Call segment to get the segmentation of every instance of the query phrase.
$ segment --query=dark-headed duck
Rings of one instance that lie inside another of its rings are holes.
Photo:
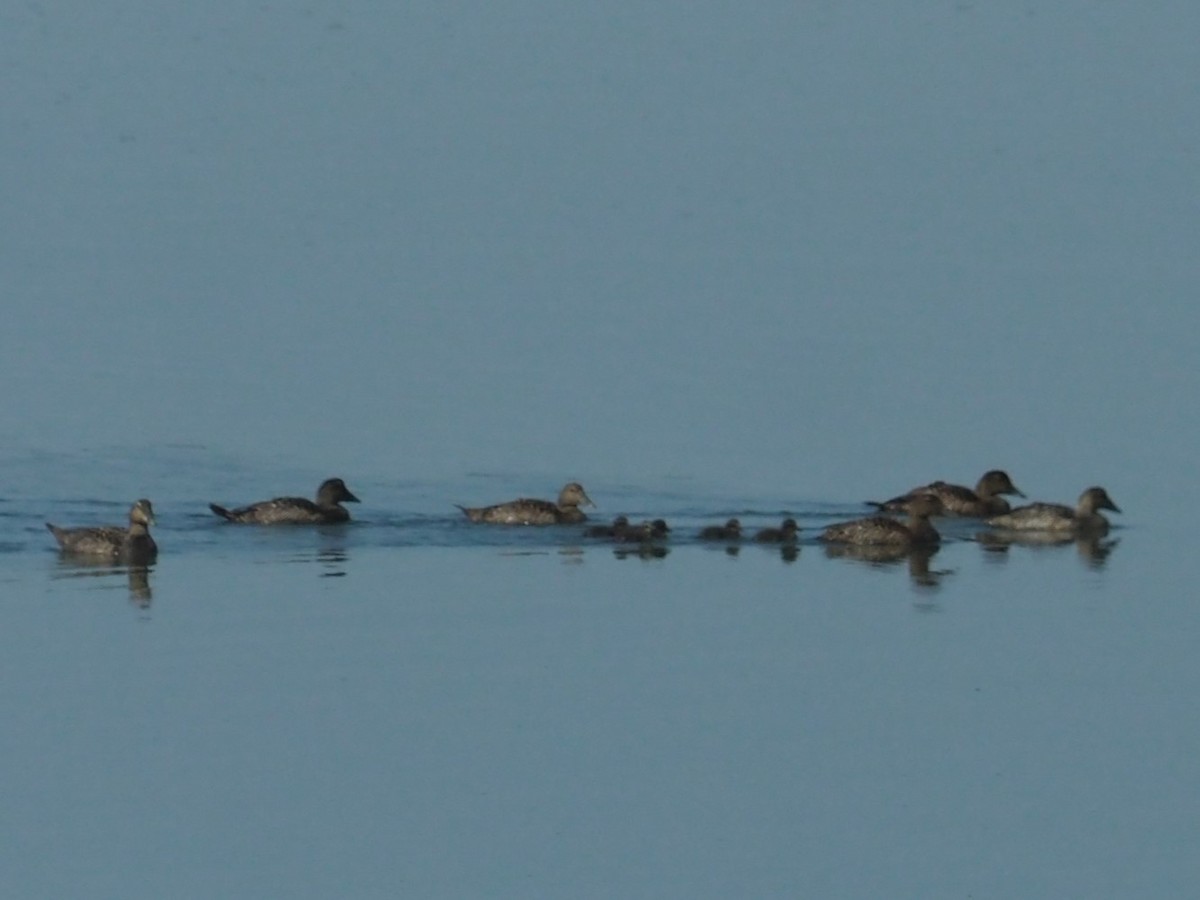
[[[346,502],[360,502],[340,478],[332,478],[323,482],[318,489],[315,502],[299,497],[281,497],[256,503],[231,510],[215,504],[210,504],[210,509],[217,515],[229,521],[238,523],[273,524],[326,524],[343,523],[350,520],[350,513],[339,504]]]

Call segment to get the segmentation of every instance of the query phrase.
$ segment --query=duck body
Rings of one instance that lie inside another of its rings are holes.
[[[584,504],[595,506],[579,483],[570,481],[560,492],[557,502],[528,498],[520,498],[508,502],[485,507],[471,508],[462,506],[458,507],[472,522],[511,525],[541,525],[568,524],[586,521],[587,517],[579,507]]]
[[[610,525],[598,525],[590,527],[585,531],[585,536],[599,538],[621,539],[630,531],[632,527],[626,515],[616,516]]]
[[[1020,507],[1004,515],[989,518],[986,524],[1002,530],[1042,532],[1064,534],[1106,534],[1111,526],[1108,521],[1098,510],[1105,509],[1120,513],[1121,511],[1102,487],[1090,487],[1081,494],[1075,508],[1062,504],[1039,502]]]
[[[897,547],[931,546],[940,543],[940,536],[929,520],[931,516],[940,514],[943,508],[939,499],[933,494],[915,496],[908,505],[909,517],[907,523],[885,516],[876,516],[829,525],[818,538],[824,542],[859,545],[873,545]]]
[[[210,504],[210,509],[217,515],[231,522],[246,524],[332,524],[348,522],[350,518],[349,512],[339,504],[346,502],[360,502],[340,478],[332,478],[322,483],[317,491],[316,502],[300,497],[281,497],[255,503],[231,510],[216,504]]]
[[[649,543],[666,540],[670,532],[670,528],[664,519],[659,518],[641,523],[635,526],[629,526],[620,534],[614,538],[619,543]]]
[[[64,554],[97,559],[104,559],[127,564],[148,564],[156,558],[158,546],[149,532],[149,525],[155,522],[152,506],[149,500],[140,499],[131,507],[128,528],[109,526],[67,529],[46,522],[46,527],[54,536]]]
[[[990,470],[983,475],[973,489],[939,480],[913,489],[905,494],[893,498],[887,501],[870,503],[882,511],[893,512],[906,512],[915,497],[925,494],[932,494],[938,498],[944,510],[940,515],[980,518],[1002,514],[1010,511],[1010,505],[1002,495],[1025,496],[1013,483],[1007,473],[1001,470]]]
[[[797,540],[799,528],[795,519],[790,517],[784,519],[779,528],[765,528],[758,531],[755,535],[755,541],[762,543],[793,543]]]
[[[738,518],[729,518],[724,525],[704,527],[699,534],[699,539],[707,541],[722,541],[733,542],[740,541],[742,537],[742,527]]]

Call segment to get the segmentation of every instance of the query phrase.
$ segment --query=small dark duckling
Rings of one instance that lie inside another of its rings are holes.
[[[701,530],[699,536],[700,540],[721,541],[739,541],[742,537],[741,522],[736,518],[730,518],[723,526],[708,526]]]
[[[790,517],[784,519],[779,528],[765,528],[758,531],[755,536],[755,541],[765,543],[794,543],[797,539],[799,528],[795,519]]]
[[[885,545],[903,547],[935,545],[940,542],[940,536],[928,519],[932,516],[942,514],[943,506],[938,497],[932,494],[921,494],[913,497],[908,504],[909,519],[905,523],[883,515],[829,525],[818,538],[826,542],[862,545]]]
[[[1001,470],[990,470],[981,477],[973,490],[964,486],[938,481],[915,488],[905,494],[883,502],[870,502],[882,511],[907,512],[911,499],[920,494],[934,494],[942,503],[945,512],[941,515],[979,518],[1006,513],[1011,507],[1001,495],[1025,496],[1013,483],[1007,473]]]
[[[157,546],[149,531],[149,526],[155,522],[152,506],[148,499],[138,499],[129,511],[129,527],[109,526],[86,528],[63,529],[46,522],[47,527],[56,539],[63,553],[74,555],[110,559],[116,562],[139,565],[147,564],[156,558]]]
[[[281,497],[230,510],[215,504],[210,504],[210,509],[217,515],[231,522],[262,524],[326,524],[343,523],[350,520],[350,513],[339,504],[346,502],[360,502],[340,478],[331,478],[321,484],[316,495],[316,502],[301,497]]]
[[[607,538],[621,540],[631,529],[630,523],[627,517],[623,515],[616,516],[610,525],[598,525],[587,528],[584,533],[586,537]]]
[[[671,530],[664,519],[659,518],[643,522],[638,525],[627,528],[624,533],[616,537],[617,542],[624,543],[647,543],[666,540]]]
[[[563,487],[556,502],[538,499],[520,498],[509,502],[481,508],[469,508],[457,505],[472,522],[515,525],[544,525],[573,523],[586,521],[587,517],[580,509],[581,505],[595,506],[579,483],[572,481]]]
[[[1121,512],[1103,488],[1094,485],[1083,491],[1074,509],[1066,505],[1039,502],[1018,508],[1007,514],[988,519],[987,524],[1000,529],[1016,531],[1036,531],[1078,534],[1082,533],[1102,535],[1108,532],[1111,523],[1098,512],[1102,509]]]

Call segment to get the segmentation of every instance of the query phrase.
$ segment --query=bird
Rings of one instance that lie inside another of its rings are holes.
[[[350,513],[339,504],[346,502],[360,502],[358,497],[349,491],[341,478],[330,478],[319,486],[316,496],[316,502],[300,497],[280,497],[255,503],[231,510],[216,504],[209,504],[210,508],[217,516],[236,523],[273,524],[331,524],[349,522]]]
[[[586,537],[621,539],[631,528],[628,518],[622,514],[613,519],[612,523],[608,525],[597,525],[587,528],[584,533]]]
[[[986,524],[999,529],[1014,531],[1032,531],[1102,535],[1108,532],[1110,523],[1098,510],[1105,509],[1120,513],[1121,511],[1102,487],[1092,486],[1083,491],[1074,508],[1066,505],[1040,502],[1020,507],[1006,514],[987,519]]]
[[[915,496],[922,494],[935,494],[942,503],[944,511],[942,515],[964,517],[983,517],[1009,512],[1009,503],[1001,495],[1025,496],[1013,483],[1009,475],[1003,470],[990,470],[981,477],[973,489],[939,480],[913,489],[907,493],[882,502],[869,501],[881,511],[898,512],[907,512],[908,505]]]
[[[156,558],[158,546],[149,532],[149,526],[155,522],[151,501],[143,498],[136,501],[129,511],[129,528],[117,526],[88,527],[68,529],[58,527],[48,522],[46,526],[56,539],[63,553],[67,554],[112,560],[128,564],[147,564]]]
[[[818,538],[823,542],[863,545],[884,545],[900,547],[925,546],[939,543],[940,536],[929,520],[930,516],[942,514],[943,506],[938,497],[932,494],[916,495],[908,504],[908,521],[904,522],[885,516],[877,516],[829,525]]]
[[[647,543],[657,541],[666,540],[670,532],[670,528],[664,519],[658,518],[653,520],[645,521],[636,526],[630,526],[614,539],[620,543]]]
[[[758,531],[755,535],[754,541],[764,543],[794,543],[797,539],[799,529],[795,518],[784,518],[779,528],[765,528]]]
[[[457,505],[472,522],[514,525],[545,525],[584,522],[588,518],[579,507],[583,505],[595,506],[579,482],[569,482],[561,489],[556,503],[540,499],[522,498],[490,506],[473,508]]]
[[[716,526],[709,526],[702,529],[699,535],[701,540],[720,541],[738,541],[742,538],[741,523],[737,518],[729,518],[724,525]]]

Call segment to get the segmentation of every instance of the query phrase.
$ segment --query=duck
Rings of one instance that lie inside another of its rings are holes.
[[[147,564],[156,558],[158,546],[149,532],[149,525],[156,523],[151,502],[145,498],[135,501],[129,512],[129,527],[111,526],[72,528],[61,528],[47,522],[46,527],[55,537],[63,553],[77,556],[104,559],[131,564]]]
[[[360,502],[359,498],[351,493],[341,478],[330,478],[321,483],[316,494],[316,502],[300,497],[280,497],[255,503],[231,510],[216,504],[208,504],[213,513],[222,518],[235,523],[270,524],[329,524],[344,523],[350,520],[350,513],[339,504],[346,502]]]
[[[1017,508],[1006,514],[987,519],[986,524],[995,528],[1012,531],[1031,531],[1102,535],[1108,532],[1111,523],[1098,511],[1103,509],[1122,513],[1103,487],[1092,486],[1082,492],[1074,508],[1061,504],[1039,502]]]
[[[658,518],[653,520],[645,521],[636,526],[631,526],[615,538],[618,543],[647,543],[657,541],[666,540],[670,532],[670,528],[664,519]]]
[[[508,502],[485,507],[472,508],[456,505],[472,522],[513,525],[539,525],[568,524],[586,521],[588,516],[578,507],[582,505],[595,506],[579,482],[569,482],[560,491],[557,501],[553,502],[540,499],[520,498]]]
[[[738,518],[729,518],[724,525],[704,527],[699,534],[700,540],[721,541],[739,541],[742,536],[742,527]]]
[[[755,535],[754,541],[764,543],[795,543],[799,529],[795,518],[784,518],[779,528],[765,528],[758,531]]]
[[[584,533],[587,537],[622,539],[631,529],[630,523],[627,517],[623,515],[616,516],[610,525],[598,525],[587,528]]]
[[[883,545],[897,547],[911,547],[937,545],[940,541],[940,535],[929,520],[931,516],[941,515],[944,508],[940,499],[935,494],[918,494],[907,503],[908,521],[904,522],[885,516],[876,516],[830,525],[823,530],[818,540],[830,543],[862,545]]]
[[[939,480],[913,489],[903,495],[881,502],[869,501],[871,505],[883,511],[896,512],[907,512],[908,505],[914,497],[920,494],[935,494],[942,503],[945,516],[982,518],[1007,513],[1011,507],[1002,495],[1026,496],[1015,485],[1006,471],[995,469],[984,473],[973,489]]]

